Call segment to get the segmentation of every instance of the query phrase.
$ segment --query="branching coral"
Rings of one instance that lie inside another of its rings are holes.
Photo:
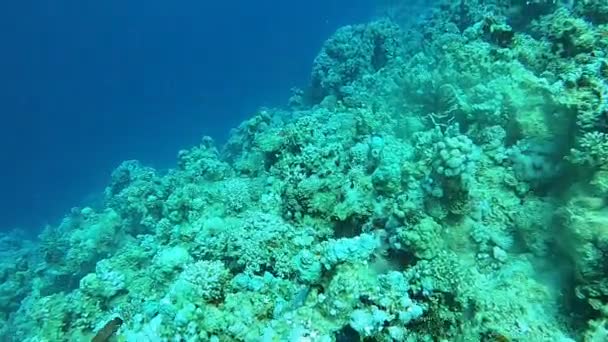
[[[577,147],[572,149],[569,158],[572,163],[588,166],[594,168],[602,168],[608,166],[608,134],[601,132],[586,132],[581,138]]]

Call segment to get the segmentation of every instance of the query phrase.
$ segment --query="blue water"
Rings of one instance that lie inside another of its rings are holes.
[[[138,159],[151,166],[164,168],[172,165],[178,149],[196,144],[203,135],[210,135],[220,142],[230,130],[260,106],[279,106],[286,103],[291,86],[306,85],[312,62],[323,42],[339,26],[368,20],[374,0],[348,0],[292,2],[278,1],[222,1],[186,0],[177,2],[157,1],[45,1],[12,2],[0,10],[0,94],[2,122],[0,126],[0,188],[3,194],[0,200],[0,229],[19,227],[35,232],[46,223],[55,223],[71,207],[92,201],[107,182],[112,169],[125,159]]]

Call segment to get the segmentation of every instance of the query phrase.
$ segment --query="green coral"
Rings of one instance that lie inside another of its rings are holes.
[[[600,167],[605,167],[608,163],[608,134],[601,132],[586,132],[581,138],[577,147],[572,149],[569,158],[572,163],[591,167],[595,168]]]

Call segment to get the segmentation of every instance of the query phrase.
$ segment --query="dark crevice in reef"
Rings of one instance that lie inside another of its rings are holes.
[[[386,50],[384,46],[385,43],[383,37],[376,37],[374,44],[374,49],[372,57],[372,64],[375,71],[377,71],[384,67],[387,63],[389,59],[386,54]]]
[[[342,221],[336,221],[334,228],[334,238],[348,238],[357,236],[361,234],[362,232],[363,221],[358,219],[354,217],[351,217],[346,220]]]
[[[361,338],[358,332],[353,329],[350,325],[346,325],[335,333],[335,341],[338,342],[348,342],[359,341],[362,339]]]
[[[387,252],[387,260],[395,265],[399,265],[400,268],[406,269],[415,266],[419,259],[415,256],[413,252],[411,252],[404,250],[399,250],[390,248]]]

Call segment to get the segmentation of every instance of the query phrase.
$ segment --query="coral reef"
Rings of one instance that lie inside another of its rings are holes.
[[[341,28],[325,42],[313,64],[310,84],[294,94],[290,109],[262,109],[235,129],[222,147],[206,136],[198,146],[179,152],[176,167],[163,174],[132,160],[122,163],[112,174],[101,208],[74,208],[59,225],[46,227],[37,241],[25,241],[15,233],[0,235],[0,340],[7,341],[110,340],[133,341],[605,341],[608,335],[608,64],[608,5],[601,0],[567,1],[437,1],[422,19],[405,23],[386,19]]]

